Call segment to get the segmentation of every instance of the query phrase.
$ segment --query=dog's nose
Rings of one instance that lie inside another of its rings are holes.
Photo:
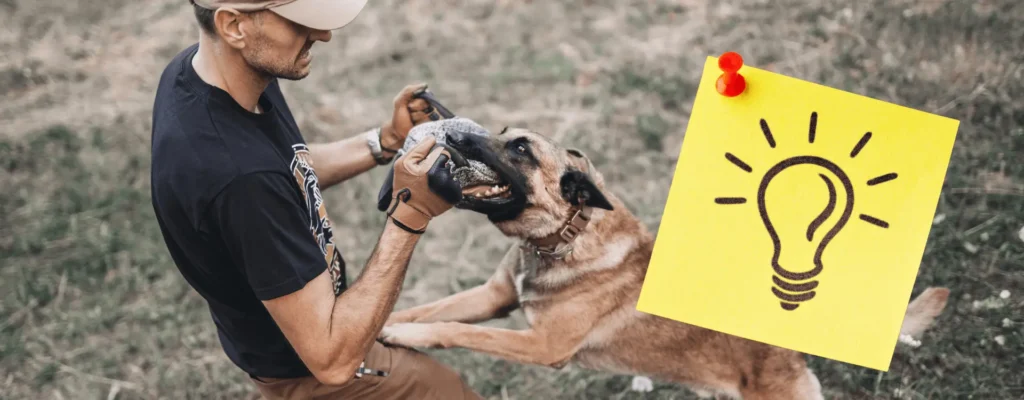
[[[455,147],[460,147],[466,145],[468,141],[468,136],[465,134],[458,131],[453,130],[446,133],[446,143]]]

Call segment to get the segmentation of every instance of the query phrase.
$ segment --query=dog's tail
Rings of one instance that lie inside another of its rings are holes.
[[[932,326],[936,317],[943,311],[946,306],[950,292],[949,288],[939,287],[929,287],[916,298],[911,301],[907,309],[900,332],[900,341],[915,347],[920,344],[917,341],[926,330]]]

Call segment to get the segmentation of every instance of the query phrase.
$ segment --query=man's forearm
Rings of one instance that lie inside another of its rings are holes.
[[[440,190],[449,198],[460,193],[459,184],[453,180],[437,184],[427,184],[429,169],[441,163],[446,150],[432,147],[435,141],[430,137],[410,152],[407,159],[395,165],[395,185],[418,194],[405,198],[412,200],[396,205],[396,212],[390,213],[384,228],[370,257],[359,276],[340,296],[335,297],[331,275],[326,270],[297,291],[263,302],[271,315],[314,376],[323,383],[337,385],[348,381],[377,337],[392,310],[401,290],[409,260],[420,237],[404,228],[423,229],[430,219],[452,207],[433,191]]]
[[[408,232],[388,221],[370,258],[357,279],[339,296],[335,297],[329,273],[325,271],[297,292],[263,302],[276,322],[304,362],[317,379],[327,384],[340,385],[351,379],[391,312],[398,297],[410,258],[419,236]]]
[[[339,344],[343,347],[338,351],[339,361],[361,360],[363,355],[368,351],[391,312],[400,293],[409,261],[419,236],[406,232],[388,221],[376,247],[358,278],[335,302],[329,325],[330,342]]]
[[[318,176],[320,189],[323,190],[335,185],[377,166],[376,162],[372,155],[366,142],[365,137],[363,133],[344,139],[329,143],[310,144],[309,148],[313,159],[314,167]]]

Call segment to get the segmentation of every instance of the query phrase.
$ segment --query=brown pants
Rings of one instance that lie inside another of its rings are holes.
[[[387,372],[385,377],[369,374],[353,379],[341,386],[329,386],[321,383],[312,377],[287,379],[265,378],[252,379],[263,396],[269,400],[286,400],[309,399],[325,400],[348,399],[366,399],[467,400],[483,399],[463,382],[456,372],[423,353],[412,349],[384,345],[375,341],[365,359],[365,368]]]

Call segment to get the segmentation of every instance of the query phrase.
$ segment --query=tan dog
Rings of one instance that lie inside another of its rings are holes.
[[[589,368],[613,373],[642,375],[682,384],[705,396],[714,393],[742,399],[822,399],[821,387],[801,353],[646,314],[635,310],[655,239],[613,194],[604,191],[603,179],[586,156],[576,150],[562,148],[539,134],[524,130],[506,130],[492,137],[449,136],[448,143],[469,160],[480,161],[497,173],[499,182],[463,182],[465,201],[457,207],[484,213],[504,234],[523,240],[507,252],[494,274],[485,284],[431,303],[392,314],[380,336],[385,343],[422,348],[466,348],[516,362],[561,368],[570,362]],[[919,337],[946,305],[949,289],[929,288],[909,305],[901,334]],[[522,331],[471,325],[504,315],[521,306],[531,327]]]

